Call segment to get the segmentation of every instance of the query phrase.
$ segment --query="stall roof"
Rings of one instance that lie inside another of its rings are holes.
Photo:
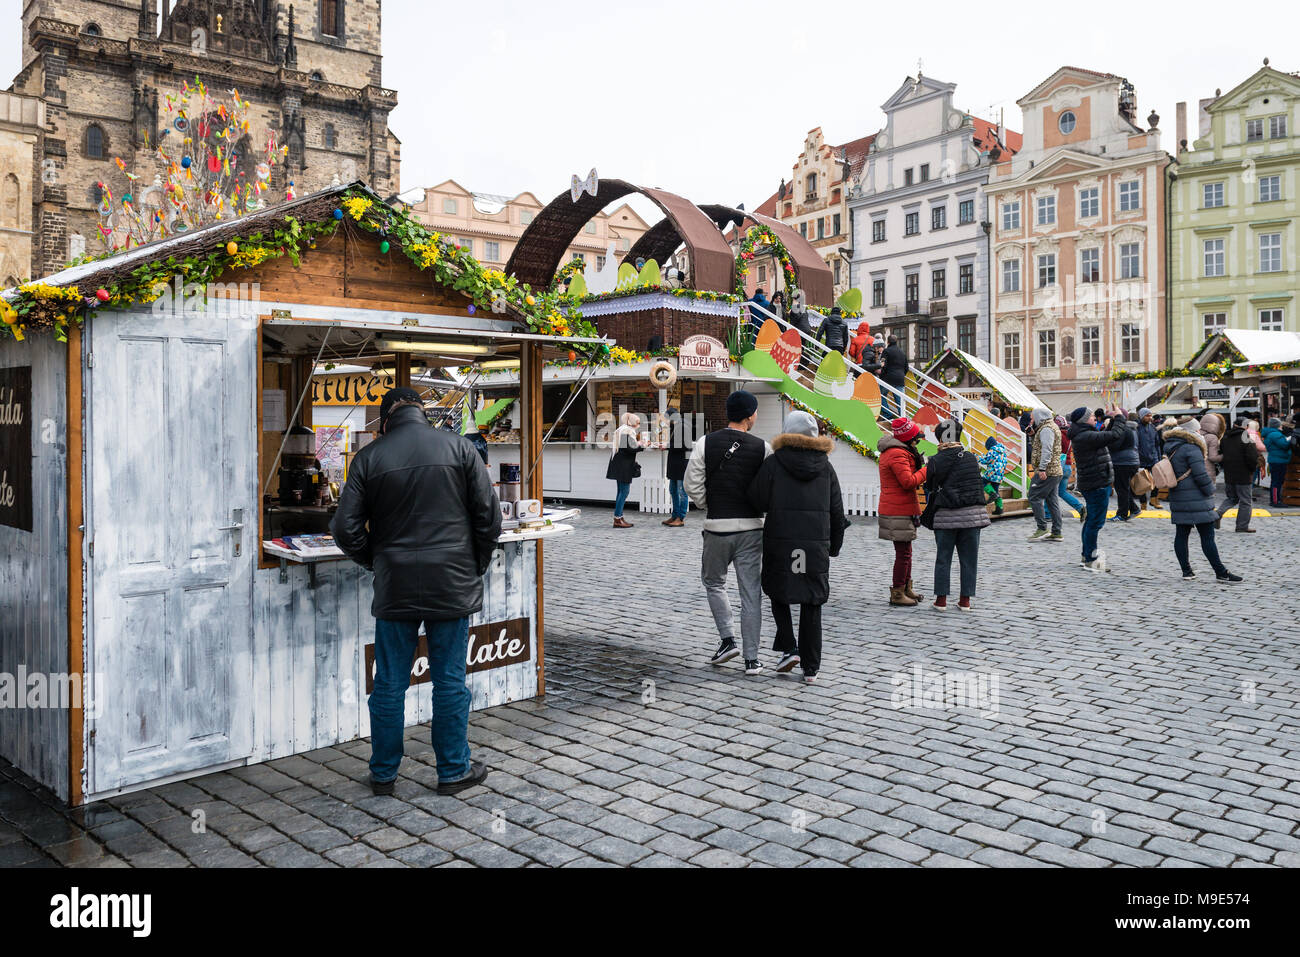
[[[1020,407],[1029,409],[1040,408],[1048,408],[1047,404],[1026,387],[1021,380],[1012,373],[964,351],[953,348],[953,351],[982,379],[1006,398]]]
[[[1246,365],[1300,364],[1300,333],[1285,331],[1267,331],[1248,329],[1226,329],[1206,341],[1189,365],[1194,368],[1202,368],[1212,360],[1225,341],[1229,344],[1244,358]]]

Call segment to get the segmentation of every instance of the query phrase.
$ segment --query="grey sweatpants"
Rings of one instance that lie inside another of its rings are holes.
[[[1050,510],[1051,532],[1055,534],[1062,534],[1062,515],[1058,487],[1060,483],[1060,476],[1053,477],[1049,475],[1046,480],[1040,481],[1035,475],[1028,492],[1028,497],[1038,529],[1047,529],[1048,518],[1044,511]]]
[[[1252,486],[1248,484],[1239,485],[1225,484],[1227,500],[1216,510],[1222,518],[1232,507],[1237,506],[1238,510],[1235,526],[1237,530],[1243,530],[1249,528],[1252,515],[1253,504],[1252,499]]]
[[[759,653],[762,607],[761,575],[763,548],[763,533],[761,529],[730,534],[703,533],[702,580],[719,635],[723,638],[736,638],[734,617],[726,590],[729,568],[734,565],[741,599],[741,628],[742,652],[744,660],[758,660]]]

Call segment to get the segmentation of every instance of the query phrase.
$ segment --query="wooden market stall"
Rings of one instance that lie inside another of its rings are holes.
[[[541,499],[541,371],[548,358],[605,346],[559,309],[559,299],[482,268],[473,259],[354,183],[86,264],[5,293],[5,329],[0,331],[0,405],[4,412],[4,495],[0,495],[0,661],[73,683],[62,708],[0,709],[0,754],[72,804],[211,770],[263,761],[365,736],[373,633],[371,575],[313,536],[327,529],[334,493],[314,440],[312,379],[335,363],[389,364],[392,384],[410,384],[413,356],[444,371],[453,387],[471,380],[487,362],[520,368],[520,498]],[[558,515],[507,522],[499,559],[484,578],[484,611],[472,619],[468,669],[475,710],[544,693],[543,540],[572,530]],[[407,724],[429,720],[431,695],[417,655]],[[458,401],[430,386],[429,406],[449,408]]]

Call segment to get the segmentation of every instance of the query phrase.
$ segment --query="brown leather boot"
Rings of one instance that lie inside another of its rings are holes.
[[[889,604],[892,606],[909,607],[916,606],[918,602],[906,595],[904,589],[891,587]]]
[[[923,600],[923,596],[915,592],[913,586],[913,581],[908,579],[903,590],[904,594],[915,602],[918,603]]]
[[[613,528],[631,528],[635,526],[620,517],[613,520]]]

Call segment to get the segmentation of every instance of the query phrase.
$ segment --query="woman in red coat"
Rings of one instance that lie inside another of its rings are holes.
[[[879,507],[879,538],[894,542],[895,556],[889,605],[910,607],[919,605],[921,597],[914,591],[911,577],[912,559],[912,543],[917,537],[916,530],[921,512],[917,490],[926,480],[926,469],[917,445],[922,433],[916,425],[906,418],[896,418],[891,423],[892,435],[883,436],[878,445],[881,492]]]

